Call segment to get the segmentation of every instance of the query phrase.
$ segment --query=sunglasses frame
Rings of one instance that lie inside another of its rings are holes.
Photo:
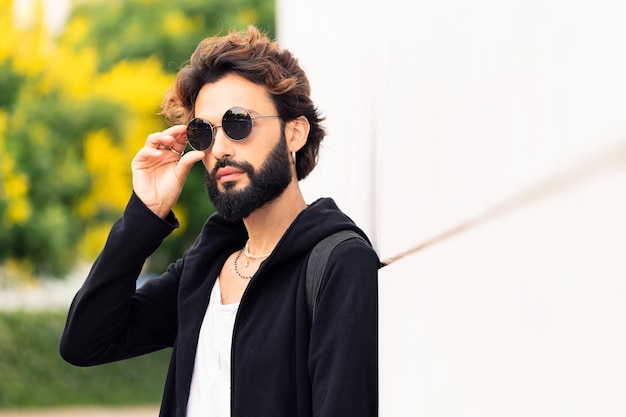
[[[227,110],[222,117],[222,125],[214,125],[208,121],[202,118],[195,117],[187,124],[186,135],[187,142],[192,149],[200,151],[206,151],[211,148],[215,140],[217,128],[222,128],[226,137],[235,142],[241,142],[247,139],[251,135],[254,124],[254,120],[268,118],[280,118],[280,115],[254,116],[251,115],[249,110],[239,106],[235,106]],[[203,149],[198,149],[191,144],[189,137],[190,126],[195,125],[201,123],[211,128],[206,130],[211,132],[211,139],[209,145]],[[231,122],[240,122],[242,121],[249,122],[250,127],[248,133],[243,138],[239,139],[232,138],[224,127],[225,122],[227,124]],[[228,113],[247,116],[247,119],[235,120],[224,120]]]

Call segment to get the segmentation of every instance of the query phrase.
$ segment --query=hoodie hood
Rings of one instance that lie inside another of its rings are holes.
[[[333,199],[329,198],[323,198],[316,201],[310,205],[297,217],[276,246],[284,257],[299,256],[310,251],[315,245],[326,237],[341,230],[352,230],[361,235],[369,244],[369,240],[363,231],[345,214],[340,210]]]
[[[369,240],[363,231],[345,214],[340,210],[332,198],[321,198],[311,204],[297,216],[278,243],[271,257],[271,263],[280,262],[295,256],[301,256],[311,250],[315,245],[326,237],[340,230],[354,230],[368,242]],[[243,247],[247,238],[247,232],[242,221],[231,223],[222,218],[218,213],[209,218],[200,237],[194,246],[210,246],[209,252],[234,251]],[[212,253],[206,254],[210,259]]]

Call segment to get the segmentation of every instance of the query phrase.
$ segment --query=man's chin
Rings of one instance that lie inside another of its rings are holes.
[[[224,220],[229,223],[237,223],[241,221],[245,218],[238,216],[227,215],[218,211],[217,214]]]
[[[216,206],[217,213],[224,219],[229,222],[234,223],[241,221],[249,216],[257,209],[250,206],[246,207],[240,205],[230,204],[228,205],[220,205]]]

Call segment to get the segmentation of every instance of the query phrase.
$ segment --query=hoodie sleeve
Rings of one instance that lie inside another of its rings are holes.
[[[106,245],[98,257],[84,283],[77,293],[70,307],[67,320],[60,342],[60,354],[66,361],[79,366],[87,366],[116,361],[172,346],[176,333],[176,313],[177,289],[182,261],[172,264],[162,276],[151,280],[136,292],[136,281],[146,260],[178,224],[173,213],[164,221],[156,216],[133,194],[121,218],[116,221],[111,230]]]
[[[351,239],[337,246],[329,259],[311,332],[309,363],[312,387],[313,417],[366,417],[378,416],[378,306],[377,273],[379,262],[378,258],[370,246],[358,239]]]

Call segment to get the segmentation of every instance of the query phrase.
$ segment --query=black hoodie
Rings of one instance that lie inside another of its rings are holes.
[[[378,258],[371,247],[359,239],[351,239],[339,245],[329,260],[313,326],[309,320],[305,292],[305,269],[310,250],[323,238],[340,230],[349,229],[367,237],[330,199],[320,199],[301,212],[278,243],[271,255],[262,263],[243,294],[234,325],[231,360],[231,416],[236,417],[252,416],[275,417],[364,417],[378,415],[378,311],[377,278]],[[80,366],[89,366],[125,359],[168,347],[174,347],[166,381],[160,416],[185,416],[199,333],[213,286],[226,259],[245,244],[247,237],[243,222],[229,223],[216,214],[209,218],[192,247],[161,276],[150,280],[136,291],[136,282],[145,261],[178,224],[173,213],[164,221],[155,215],[133,194],[123,216],[114,225],[104,248],[71,305],[60,346],[61,356],[70,363]]]

